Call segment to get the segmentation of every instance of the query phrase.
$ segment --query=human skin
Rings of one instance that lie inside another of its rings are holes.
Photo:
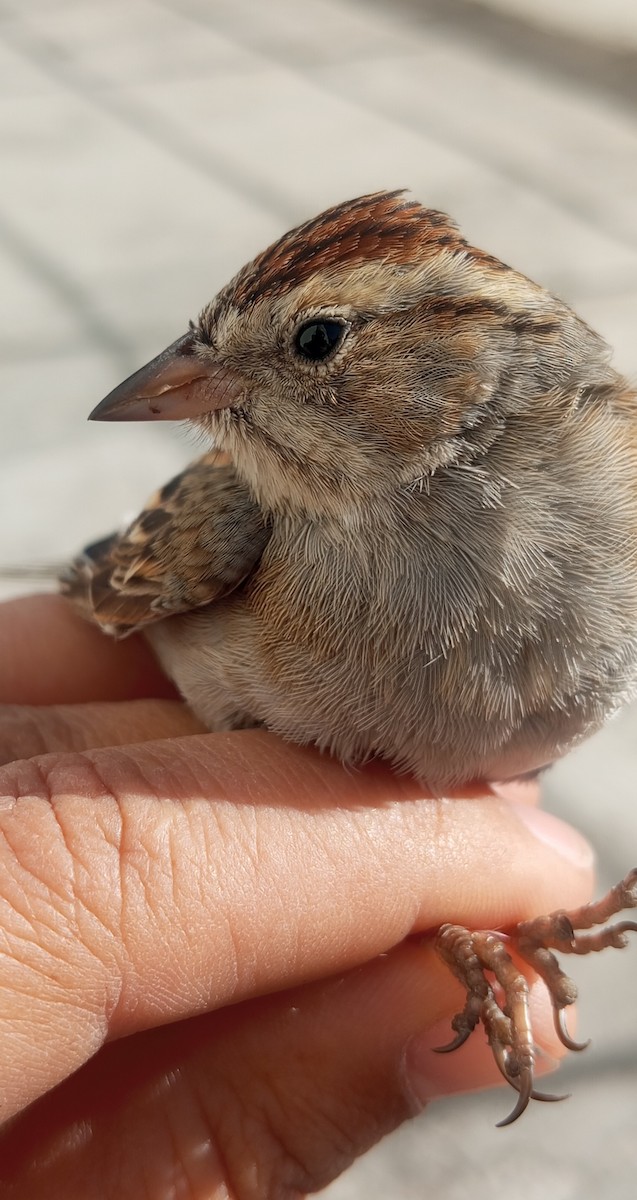
[[[504,927],[555,907],[576,907],[592,894],[592,854],[579,835],[536,807],[533,788],[472,788],[447,800],[431,800],[417,784],[374,764],[358,773],[259,731],[203,734],[161,677],[142,640],[115,644],[78,619],[58,597],[36,597],[0,605],[0,957],[0,1095],[5,1123],[0,1132],[0,1191],[10,1199],[182,1196],[250,1200],[299,1196],[324,1186],[377,1140],[439,1095],[494,1085],[499,1078],[485,1040],[476,1034],[456,1055],[438,1056],[431,1049],[450,1039],[449,1020],[462,1004],[462,992],[433,952],[431,933],[445,920],[480,928]],[[538,1069],[547,1070],[561,1054],[543,988],[532,987],[535,1037],[546,1054]]]

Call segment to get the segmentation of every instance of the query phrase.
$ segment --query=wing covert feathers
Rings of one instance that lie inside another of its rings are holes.
[[[200,458],[155,494],[141,513],[122,534],[115,534],[87,547],[65,570],[60,579],[62,591],[84,615],[118,638],[124,637],[138,628],[166,617],[206,605],[236,589],[256,567],[270,535],[263,516],[244,485],[237,479],[233,466],[213,452]]]

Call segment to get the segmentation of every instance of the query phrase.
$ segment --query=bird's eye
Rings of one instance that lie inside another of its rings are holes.
[[[307,322],[300,327],[295,336],[295,349],[300,356],[311,361],[320,361],[326,359],[334,350],[342,340],[346,327],[342,322],[334,320],[315,320]]]

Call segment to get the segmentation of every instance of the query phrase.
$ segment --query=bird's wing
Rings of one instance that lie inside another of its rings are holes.
[[[213,452],[196,461],[157,493],[135,521],[122,534],[115,534],[90,546],[63,571],[60,580],[62,590],[83,614],[115,637],[124,637],[138,628],[171,615],[203,606],[236,589],[256,567],[270,535],[262,514],[230,464]]]

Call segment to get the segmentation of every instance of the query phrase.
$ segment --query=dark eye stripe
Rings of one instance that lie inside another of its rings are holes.
[[[310,361],[320,361],[326,359],[333,351],[342,339],[345,327],[341,322],[330,320],[307,321],[296,333],[294,343],[296,351],[300,356]]]

